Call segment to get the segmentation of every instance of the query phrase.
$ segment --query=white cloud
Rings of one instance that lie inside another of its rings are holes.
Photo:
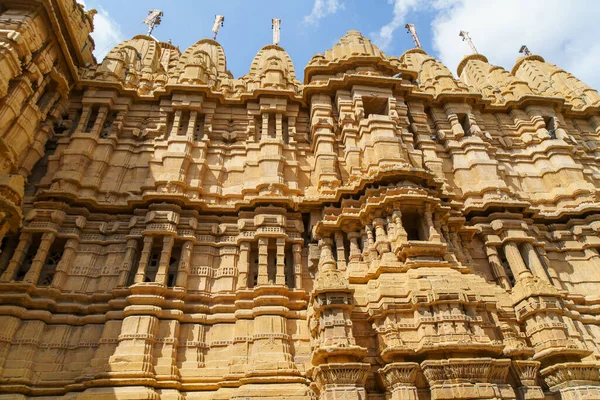
[[[394,3],[392,21],[381,27],[379,32],[370,34],[375,44],[376,44],[384,51],[388,49],[392,41],[394,32],[406,23],[405,18],[408,13],[409,12],[418,8],[423,5],[423,0],[394,0],[396,1],[388,0],[388,3]]]
[[[314,25],[318,24],[319,20],[323,18],[328,15],[333,14],[340,10],[344,9],[344,4],[337,0],[315,0],[311,14],[304,16],[304,23]]]
[[[110,50],[118,44],[125,40],[124,36],[121,31],[120,25],[116,21],[112,19],[107,11],[102,8],[98,8],[98,12],[94,17],[94,30],[91,35],[95,43],[95,47],[94,54],[100,63]],[[85,0],[76,0],[85,7],[86,7]]]
[[[445,0],[433,3],[432,8],[436,14],[432,23],[433,47],[439,53],[439,57],[454,73],[461,59],[470,52],[468,45],[458,36],[460,30],[468,31],[478,51],[489,59],[490,63],[501,66],[510,71],[519,55],[518,51],[521,45],[526,44],[533,53],[543,56],[547,61],[555,64],[574,75],[594,88],[600,88],[600,75],[596,72],[600,61],[600,43],[596,40],[600,33],[600,27],[597,23],[597,17],[600,13],[600,2],[594,1],[579,2],[574,6],[565,6],[564,0],[514,0],[492,1],[469,0],[449,1]]]
[[[470,52],[469,46],[458,37],[461,30],[468,31],[478,51],[489,59],[490,63],[501,66],[510,71],[519,55],[518,51],[521,45],[526,44],[533,53],[543,56],[547,61],[555,64],[572,74],[594,88],[600,88],[600,76],[597,72],[600,61],[600,42],[596,41],[600,34],[600,24],[597,24],[597,17],[600,13],[600,1],[592,0],[582,0],[574,6],[565,6],[564,0],[487,0],[387,0],[394,7],[392,20],[380,28],[378,32],[370,34],[374,42],[384,50],[388,49],[394,37],[394,32],[408,22],[406,15],[411,12],[426,12],[433,16],[431,28],[433,49],[437,52],[436,56],[455,73],[460,60]],[[417,30],[424,30],[424,26],[417,26]]]

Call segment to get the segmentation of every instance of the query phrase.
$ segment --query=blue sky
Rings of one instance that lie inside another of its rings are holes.
[[[94,8],[99,11],[95,19],[96,31],[93,36],[97,44],[96,55],[100,59],[118,42],[146,32],[146,26],[141,23],[150,8],[159,8],[165,13],[161,23],[152,34],[161,41],[171,40],[182,51],[200,39],[210,37],[215,14],[221,14],[226,17],[217,39],[225,49],[228,67],[236,77],[246,74],[253,58],[261,47],[272,42],[271,18],[281,18],[281,46],[285,48],[293,60],[298,78],[302,81],[303,69],[313,54],[329,49],[347,30],[357,29],[370,38],[388,54],[398,56],[414,45],[403,26],[407,23],[415,24],[424,50],[442,60],[454,74],[461,58],[470,52],[466,43],[462,42],[458,34],[461,29],[469,31],[479,52],[487,56],[490,62],[510,70],[519,54],[518,49],[523,44],[527,44],[531,50],[575,75],[593,87],[600,87],[600,74],[596,73],[600,60],[600,45],[596,39],[600,33],[600,26],[595,20],[600,13],[600,1],[588,0],[572,0],[570,8],[565,1],[555,0],[320,0],[222,0],[218,1],[170,0],[78,0],[89,9]]]

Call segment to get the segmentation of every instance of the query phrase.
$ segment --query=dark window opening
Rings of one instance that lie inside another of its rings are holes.
[[[49,286],[52,282],[58,264],[63,254],[65,242],[61,240],[62,241],[55,241],[51,247],[45,262],[41,270],[38,280],[37,285],[40,286]]]
[[[498,254],[501,264],[510,283],[511,287],[515,285],[516,281],[512,271],[507,260],[504,252],[503,249],[499,248],[498,250]]]
[[[408,240],[419,240],[424,241],[425,239],[422,230],[420,226],[422,222],[419,214],[415,212],[404,212],[403,210],[401,220],[408,237]]]
[[[204,137],[205,127],[205,115],[203,114],[198,114],[195,125],[194,130],[194,141],[199,141]]]
[[[289,144],[289,125],[288,118],[284,116],[282,120],[282,133],[284,144]]]
[[[273,114],[269,114],[268,117],[268,137],[271,138],[276,138],[276,122],[275,115]]]
[[[145,279],[144,282],[153,282],[155,281],[160,259],[161,251],[162,249],[159,247],[154,247],[151,252],[149,259],[148,265],[146,269]]]
[[[167,286],[172,288],[175,284],[180,260],[181,256],[182,248],[181,244],[176,244],[172,250],[168,268],[167,273]]]
[[[105,138],[108,137],[112,130],[112,128],[117,117],[117,113],[118,112],[114,111],[109,113],[103,124],[100,135],[101,138]]]
[[[173,130],[174,117],[172,113],[168,113],[166,117],[166,128],[165,139],[167,139],[171,134],[172,128]]]
[[[291,289],[295,287],[295,280],[294,269],[293,258],[292,245],[290,244],[286,246],[285,255],[285,268],[284,266],[285,282],[286,286]]]
[[[90,132],[93,128],[98,117],[99,107],[97,106],[92,106],[90,111],[88,117],[85,129],[85,132]]]
[[[471,130],[469,118],[467,114],[457,114],[459,124],[460,124],[466,136],[470,136],[471,134]]]
[[[388,103],[388,98],[382,97],[363,97],[363,105],[365,118],[367,118],[371,115],[387,115],[386,111]]]
[[[189,127],[190,113],[187,111],[183,111],[181,115],[180,122],[179,120],[178,133],[176,133],[180,136],[185,136],[187,133],[188,125]]]
[[[544,117],[545,127],[550,135],[551,139],[556,139],[556,126],[555,121],[553,117]]]

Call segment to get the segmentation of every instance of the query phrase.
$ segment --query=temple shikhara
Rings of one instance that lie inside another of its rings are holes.
[[[279,44],[268,44],[258,51],[246,75],[236,78],[228,71],[224,48],[210,37],[183,49],[143,33],[119,44],[101,61],[93,58],[93,15],[73,0],[1,0],[0,11],[0,400],[19,399],[311,400],[600,399],[600,94],[577,78],[524,47],[511,71],[494,65],[476,51],[467,32],[460,32],[474,52],[463,59],[455,74],[421,48],[414,26],[407,25],[416,45],[398,57],[385,54],[358,31],[349,31],[331,48],[315,55],[301,73]],[[273,19],[274,43],[279,43],[279,19]]]

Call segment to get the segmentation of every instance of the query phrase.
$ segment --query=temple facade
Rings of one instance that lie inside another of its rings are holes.
[[[224,49],[213,39],[202,39],[185,50],[141,34],[116,46],[98,63],[93,56],[93,15],[73,0],[2,0],[0,10],[0,399],[315,400],[600,399],[600,94],[569,73],[533,54],[519,58],[511,71],[492,65],[481,53],[464,57],[455,76],[441,62],[417,47],[397,57],[386,55],[357,31],[349,31],[332,48],[314,56],[299,77],[285,49],[269,44],[258,51],[246,75],[236,78],[228,71]]]

